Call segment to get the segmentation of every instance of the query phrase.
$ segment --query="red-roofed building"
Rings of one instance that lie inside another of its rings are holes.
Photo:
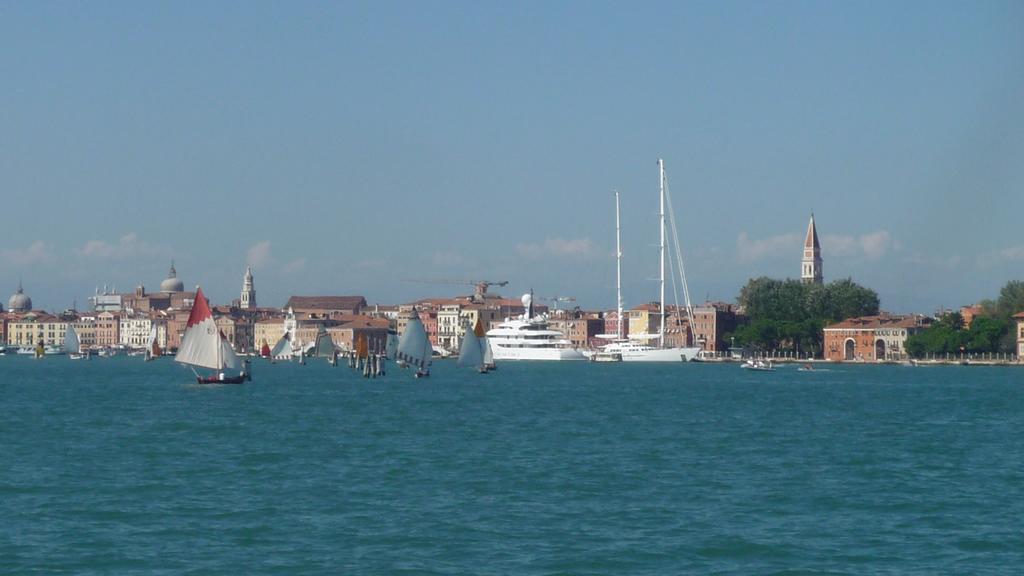
[[[918,316],[905,316],[880,315],[847,319],[824,328],[824,354],[827,361],[887,361],[907,359],[905,344],[907,337],[920,332],[930,325],[930,319]]]
[[[359,315],[368,304],[363,296],[291,296],[286,304],[284,309],[292,309],[297,316],[310,316],[329,317],[337,315]]]

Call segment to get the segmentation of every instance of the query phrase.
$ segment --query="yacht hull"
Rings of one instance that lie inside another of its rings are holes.
[[[513,348],[500,345],[491,340],[492,353],[495,361],[580,361],[587,359],[580,351],[570,348]]]

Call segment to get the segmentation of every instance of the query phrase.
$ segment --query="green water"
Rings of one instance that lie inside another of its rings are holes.
[[[1024,572],[1024,372],[1017,368],[834,366],[830,371],[751,373],[732,365],[502,364],[499,372],[482,376],[438,362],[431,379],[420,382],[394,367],[384,379],[365,380],[341,366],[256,363],[251,385],[203,387],[192,385],[190,372],[166,359],[147,364],[136,357],[77,361],[6,356],[0,367],[0,574],[1018,574]]]

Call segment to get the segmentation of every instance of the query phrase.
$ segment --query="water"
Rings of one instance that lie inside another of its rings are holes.
[[[166,359],[147,364],[137,357],[85,361],[0,356],[0,573],[81,574],[923,574],[1019,574],[1024,568],[1024,371],[1016,368],[835,366],[831,371],[752,373],[731,365],[502,364],[498,372],[482,376],[439,362],[431,379],[419,382],[394,367],[386,379],[365,380],[342,366],[256,363],[254,382],[241,386],[194,387],[188,371]]]

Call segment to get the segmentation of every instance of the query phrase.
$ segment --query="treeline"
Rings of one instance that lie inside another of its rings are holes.
[[[921,333],[908,337],[905,350],[913,357],[919,358],[930,355],[989,353],[1011,353],[1015,351],[1015,321],[1011,318],[1014,314],[1024,311],[1024,281],[1010,281],[1001,290],[997,300],[986,300],[981,303],[982,313],[974,317],[969,327],[966,327],[962,316],[958,311],[947,314]]]
[[[749,280],[740,292],[738,303],[745,308],[749,323],[738,327],[729,337],[735,337],[735,344],[758,350],[789,350],[798,354],[822,355],[823,328],[827,325],[851,317],[874,315],[879,312],[879,298],[875,291],[857,284],[850,279],[837,280],[826,284],[806,284],[793,279],[783,280],[763,277]]]

